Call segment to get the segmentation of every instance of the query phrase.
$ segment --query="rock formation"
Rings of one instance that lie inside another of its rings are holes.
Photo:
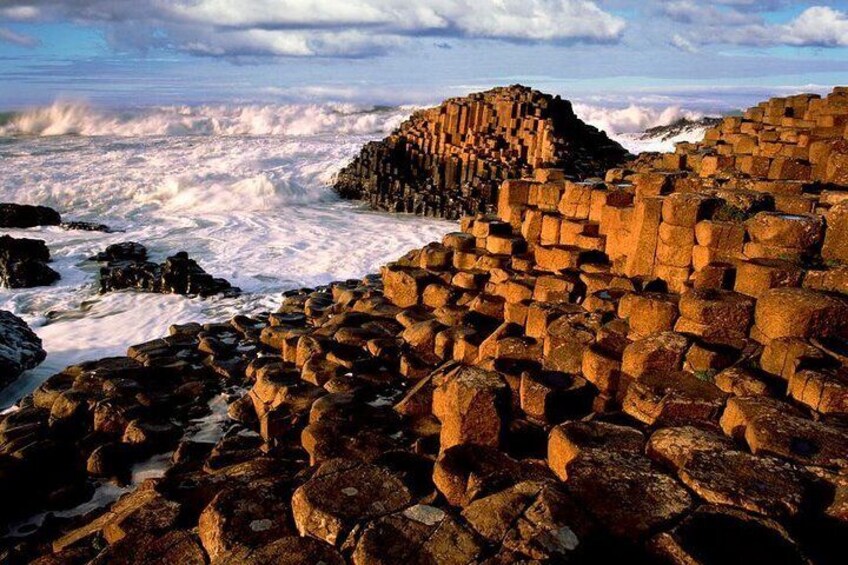
[[[59,279],[60,275],[46,264],[50,261],[50,254],[45,242],[41,240],[22,238],[13,238],[5,235],[0,237],[0,286],[11,288],[25,288],[50,285]]]
[[[45,359],[46,353],[42,347],[41,339],[33,332],[25,322],[10,312],[0,310],[0,389],[17,379],[23,371],[33,368]]]
[[[600,175],[626,158],[627,152],[603,133],[579,120],[574,114],[570,102],[518,85],[448,100],[438,107],[417,112],[386,140],[367,144],[358,157],[338,174],[335,189],[342,197],[367,201],[376,209],[412,213],[456,219],[465,214],[490,211],[496,203],[498,188],[503,180],[527,175],[539,167],[560,167],[570,176],[585,178]]]
[[[147,260],[147,249],[134,241],[111,245],[104,251],[95,256],[92,260],[108,263],[100,270],[100,293],[118,290],[133,289],[146,292],[169,293],[206,297],[218,294],[231,295],[237,294],[241,291],[222,278],[215,278],[208,274],[193,260],[189,258],[186,252],[180,252],[168,258],[160,265]]]
[[[110,228],[103,224],[81,221],[71,221],[63,222],[60,213],[49,207],[17,204],[13,203],[0,203],[0,228],[11,228],[22,229],[43,226],[59,226],[67,230],[111,232]]]
[[[25,205],[10,203],[0,203],[0,228],[28,228],[40,226],[60,225],[61,221],[60,214],[53,209],[45,206],[39,206]]]
[[[809,96],[776,99],[723,123],[698,144],[680,146],[675,154],[643,156],[626,169],[611,169],[604,181],[567,181],[562,170],[538,168],[531,177],[506,181],[499,191],[497,213],[463,219],[461,229],[382,268],[381,275],[288,293],[278,311],[255,319],[239,316],[227,323],[173,327],[169,337],[129,348],[128,357],[73,367],[51,378],[0,423],[0,482],[6,515],[68,506],[83,496],[86,477],[124,473],[133,460],[112,455],[130,447],[134,456],[176,448],[164,478],[144,483],[97,515],[53,520],[13,543],[0,542],[0,560],[56,562],[158,559],[168,562],[397,563],[625,562],[629,563],[842,562],[848,525],[848,347],[848,255],[845,247],[848,146],[848,89],[837,89],[825,99]],[[188,414],[202,414],[210,391],[230,390],[228,433],[214,445],[178,436]]]

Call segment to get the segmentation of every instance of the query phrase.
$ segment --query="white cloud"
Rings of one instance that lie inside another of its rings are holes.
[[[680,50],[690,53],[694,53],[698,51],[697,47],[690,41],[684,37],[679,34],[674,34],[670,40],[670,44]]]
[[[7,28],[0,27],[0,42],[4,42],[23,47],[35,47],[41,43],[37,38],[27,35],[19,33]]]
[[[23,21],[34,20],[40,16],[40,11],[36,7],[28,5],[21,5],[5,8],[0,8],[0,18],[15,21]]]
[[[697,45],[716,44],[730,44],[767,47],[784,45],[806,47],[848,47],[848,13],[825,6],[815,6],[809,7],[788,23],[767,23],[752,5],[744,0],[725,0],[720,3],[725,6],[706,5],[689,0],[674,0],[662,4],[661,12],[674,21],[685,26],[688,32],[686,38],[676,33],[669,43],[687,51],[686,43],[694,49]],[[779,7],[781,2],[767,2],[762,7],[763,11]]]
[[[841,46],[848,46],[848,17],[846,13],[823,6],[816,6],[808,9],[803,12],[794,20],[784,27],[786,31],[786,42],[795,45],[808,45],[834,47]]]
[[[103,24],[113,31],[109,36],[118,41],[126,37],[136,46],[166,45],[190,52],[218,56],[364,56],[384,52],[411,38],[424,36],[560,42],[614,42],[620,39],[626,26],[623,19],[601,9],[596,2],[587,0],[432,0],[425,3],[397,0],[138,0],[131,2],[116,2],[107,0],[10,0],[11,6],[0,13],[9,19],[53,18]]]

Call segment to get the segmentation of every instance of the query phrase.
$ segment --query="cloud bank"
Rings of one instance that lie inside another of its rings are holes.
[[[786,46],[832,48],[848,46],[848,13],[828,6],[817,5],[808,7],[795,17],[784,23],[769,23],[763,17],[763,13],[781,8],[785,2],[748,2],[744,0],[727,0],[714,4],[684,0],[661,1],[660,12],[671,20],[688,28],[685,34],[677,33],[670,43],[682,50],[689,50],[690,45],[727,44],[760,47]]]
[[[480,38],[527,42],[586,42],[607,43],[620,41],[625,28],[625,21],[588,0],[431,0],[425,3],[400,0],[137,0],[130,3],[105,0],[9,0],[0,11],[0,18],[15,21],[69,20],[108,26],[110,40],[119,45],[145,48],[162,47],[196,54],[222,56],[308,56],[359,57],[384,53],[415,37]]]

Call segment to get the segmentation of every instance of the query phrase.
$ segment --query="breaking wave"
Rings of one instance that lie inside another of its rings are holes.
[[[643,132],[648,129],[671,124],[681,119],[697,120],[703,117],[703,113],[684,109],[679,106],[657,107],[645,106],[632,104],[623,108],[615,108],[579,103],[575,103],[573,107],[576,114],[580,119],[605,131],[612,136]]]
[[[0,124],[0,136],[60,136],[65,135],[131,137],[170,136],[304,136],[325,134],[360,135],[378,135],[392,131],[409,115],[411,107],[380,107],[351,104],[229,105],[171,106],[122,110],[94,108],[84,103],[68,102],[56,102],[50,106],[31,109],[9,115]]]

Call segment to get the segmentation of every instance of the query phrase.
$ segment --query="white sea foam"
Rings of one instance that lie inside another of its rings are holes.
[[[639,133],[654,127],[668,125],[683,118],[691,120],[696,120],[704,116],[701,113],[684,109],[677,105],[661,107],[647,106],[633,104],[620,108],[599,106],[576,102],[573,106],[576,115],[581,119],[605,131],[611,135],[634,133]]]
[[[0,136],[24,135],[51,136],[67,135],[136,137],[147,136],[283,136],[306,136],[327,133],[350,135],[388,132],[395,128],[409,113],[409,108],[380,109],[355,104],[273,105],[216,105],[155,107],[120,111],[93,108],[82,102],[60,101],[48,107],[34,108],[17,114],[0,128]]]
[[[452,222],[372,212],[359,205],[338,200],[328,187],[335,173],[369,140],[382,137],[402,120],[408,110],[343,107],[279,107],[277,116],[270,108],[226,108],[152,109],[134,113],[52,108],[34,112],[17,124],[44,135],[20,135],[0,140],[0,159],[4,164],[4,175],[0,176],[0,201],[52,205],[68,219],[97,221],[125,231],[111,234],[68,231],[55,227],[3,231],[17,237],[33,237],[46,240],[62,280],[52,287],[0,291],[0,306],[24,317],[42,338],[49,357],[43,364],[0,392],[0,410],[31,390],[43,379],[73,362],[124,353],[128,345],[163,336],[171,323],[225,319],[237,313],[274,310],[284,290],[362,276],[378,269],[380,265],[455,228]],[[241,298],[204,300],[128,292],[96,294],[97,265],[85,260],[109,244],[129,240],[145,244],[156,261],[184,249],[210,273],[227,279],[247,292]],[[181,132],[206,131],[202,134],[161,135],[184,115],[203,116],[204,127],[186,126]],[[65,128],[85,135],[51,135]],[[82,124],[93,116],[94,125]]]
[[[626,107],[607,107],[575,102],[574,110],[579,118],[605,131],[612,138],[634,154],[648,151],[669,152],[673,151],[676,143],[684,141],[699,141],[703,136],[706,127],[695,127],[678,135],[667,138],[644,136],[645,130],[661,126],[666,126],[683,119],[695,121],[703,117],[702,113],[685,109],[677,105],[660,107],[632,104]]]

